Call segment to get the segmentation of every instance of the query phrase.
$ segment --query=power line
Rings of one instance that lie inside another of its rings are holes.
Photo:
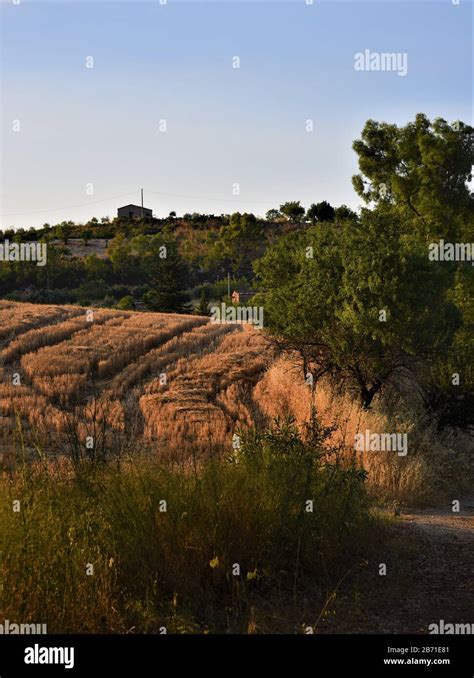
[[[242,203],[251,204],[274,205],[276,201],[243,200],[239,198],[235,199],[229,198],[225,196],[195,195],[174,193],[151,191],[146,191],[148,193],[159,196],[198,200],[207,200],[237,204]],[[54,208],[40,209],[35,209],[20,213],[0,213],[1,218],[10,217],[25,216],[33,214],[54,212],[73,209],[120,199],[132,195],[136,195],[135,190],[128,193],[114,196],[108,198],[71,205]]]
[[[107,202],[113,200],[117,200],[121,198],[136,194],[136,190],[128,193],[99,200],[91,201],[84,203],[74,205],[70,205],[56,208],[42,209],[31,210],[31,211],[20,213],[2,213],[0,216],[4,217],[15,216],[22,216],[30,214],[45,213],[56,211],[67,210],[90,205],[95,204]]]
[[[276,201],[243,200],[239,198],[235,199],[230,198],[222,196],[218,197],[206,195],[197,195],[182,194],[170,193],[151,191],[148,190],[147,192],[155,195],[160,195],[170,197],[175,197],[189,199],[200,200],[204,199],[224,202],[247,203],[257,204],[274,205]]]

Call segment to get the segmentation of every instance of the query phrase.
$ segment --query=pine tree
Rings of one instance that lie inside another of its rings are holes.
[[[209,305],[206,292],[205,293],[205,289],[203,289],[201,293],[201,295],[199,303],[194,312],[198,315],[208,316],[209,314]]]
[[[162,312],[191,313],[191,309],[189,296],[186,291],[187,283],[187,267],[180,255],[175,240],[170,240],[160,246],[161,250],[148,257],[146,264],[148,270],[150,291],[143,296],[145,302],[151,310]]]

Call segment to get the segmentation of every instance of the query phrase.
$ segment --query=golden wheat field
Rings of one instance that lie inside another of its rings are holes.
[[[134,312],[0,301],[0,461],[5,470],[17,462],[19,452],[27,459],[59,454],[77,460],[93,456],[104,459],[146,452],[181,462],[232,451],[235,434],[248,427],[267,428],[275,417],[293,416],[301,425],[315,407],[323,424],[335,426],[331,442],[369,471],[368,483],[378,491],[409,497],[430,486],[434,468],[456,447],[460,458],[463,445],[458,440],[446,446],[425,435],[417,441],[414,452],[406,460],[387,453],[375,455],[354,452],[354,433],[368,429],[375,431],[390,430],[386,415],[379,410],[363,411],[351,395],[335,396],[324,383],[313,392],[307,385],[301,368],[291,356],[279,354],[265,332],[243,324],[214,324],[205,316]],[[402,430],[410,430],[410,423],[405,423]]]
[[[141,440],[148,448],[176,453],[190,448],[214,448],[231,442],[237,426],[250,426],[264,416],[254,398],[255,388],[272,361],[273,351],[262,333],[244,325],[212,324],[208,318],[202,316],[129,312],[61,306],[49,306],[0,301],[0,406],[2,417],[3,452],[12,448],[11,436],[27,437],[33,447],[35,440],[48,445],[54,441],[74,440],[80,445],[90,434],[97,442],[124,440],[128,437]]]

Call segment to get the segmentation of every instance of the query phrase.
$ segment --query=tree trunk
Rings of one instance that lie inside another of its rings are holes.
[[[380,380],[375,380],[372,385],[368,389],[365,385],[361,387],[360,393],[362,408],[366,410],[370,409],[370,406],[374,397],[379,391],[381,389],[382,383]]]

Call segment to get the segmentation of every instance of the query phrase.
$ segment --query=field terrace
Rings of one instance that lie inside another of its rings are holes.
[[[249,326],[211,323],[209,318],[201,316],[88,309],[69,306],[48,306],[0,301],[0,413],[2,417],[1,450],[12,449],[12,439],[29,450],[53,446],[59,452],[72,437],[82,447],[87,436],[102,437],[102,444],[117,445],[118,437],[142,441],[149,449],[180,457],[190,452],[230,448],[232,437],[238,427],[251,425],[264,417],[253,397],[254,388],[271,361],[273,352],[263,335]]]

